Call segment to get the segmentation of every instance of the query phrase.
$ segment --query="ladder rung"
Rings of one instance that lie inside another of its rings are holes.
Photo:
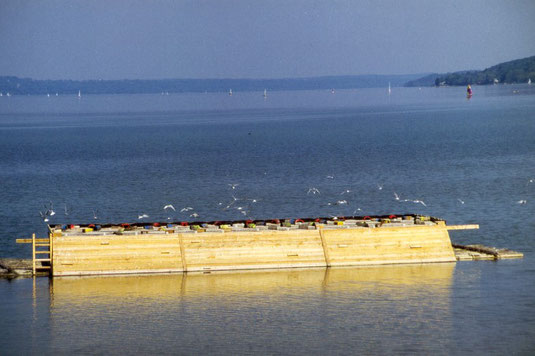
[[[36,266],[36,269],[49,269],[52,267],[48,266]]]
[[[28,239],[16,239],[16,243],[32,243],[32,239],[30,238],[26,238]],[[49,239],[47,238],[36,238],[35,241],[37,243],[48,243],[49,241]]]
[[[50,254],[50,251],[35,251],[35,254]]]
[[[49,258],[44,258],[42,259],[34,259],[34,261],[39,262],[49,262],[52,260]]]
[[[41,246],[43,247],[47,247],[51,245],[47,243],[40,244],[42,243],[37,244],[36,242],[35,246],[37,247]]]

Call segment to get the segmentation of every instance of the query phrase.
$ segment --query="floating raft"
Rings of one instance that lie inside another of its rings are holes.
[[[458,261],[473,260],[492,260],[507,259],[524,258],[522,253],[503,248],[499,248],[489,247],[482,245],[478,244],[474,245],[466,245],[452,244],[456,257]]]
[[[16,242],[31,242],[33,254],[33,273],[41,268],[49,269],[51,276],[141,273],[204,272],[227,270],[270,269],[417,263],[455,262],[457,258],[449,237],[448,230],[477,229],[479,225],[459,225],[447,226],[444,220],[427,216],[415,215],[348,217],[335,219],[325,218],[163,223],[63,225],[49,226],[50,233],[48,239],[21,239]]]

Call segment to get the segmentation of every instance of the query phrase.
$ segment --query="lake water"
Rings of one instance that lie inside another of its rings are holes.
[[[14,244],[15,238],[46,234],[46,226],[39,215],[51,201],[56,212],[50,223],[91,222],[136,222],[141,214],[149,215],[148,221],[189,221],[194,211],[203,220],[300,217],[416,213],[442,217],[450,224],[480,223],[480,230],[450,232],[452,241],[510,248],[523,252],[525,259],[493,262],[473,261],[450,264],[317,270],[117,277],[0,280],[0,336],[1,354],[44,353],[280,354],[467,354],[533,354],[535,350],[535,181],[535,120],[535,85],[474,87],[474,98],[466,100],[463,88],[394,88],[389,97],[384,89],[326,91],[270,92],[264,100],[262,93],[139,95],[101,95],[45,97],[0,97],[0,257],[30,257],[29,246]],[[394,191],[404,199],[423,200],[427,206],[394,200]],[[222,209],[235,198],[242,209]],[[163,211],[166,204],[174,204],[176,212]],[[328,205],[343,198],[348,205]],[[317,188],[322,194],[306,194],[310,188]],[[180,212],[182,207],[193,207],[192,211]]]

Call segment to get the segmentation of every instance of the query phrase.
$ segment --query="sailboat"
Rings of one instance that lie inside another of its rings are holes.
[[[79,89],[78,96],[79,100],[81,97],[81,92]]]
[[[390,96],[391,92],[391,85],[389,81],[388,89],[388,93]]]
[[[531,85],[531,80],[532,79],[528,78],[528,83],[527,81],[528,85]]]
[[[230,95],[228,96],[232,96],[233,95],[232,90],[233,89],[230,89],[228,94]]]
[[[267,89],[264,89],[264,92],[263,95],[265,99],[267,96]]]

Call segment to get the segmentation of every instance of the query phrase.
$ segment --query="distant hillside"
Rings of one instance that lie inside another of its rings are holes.
[[[434,86],[436,78],[442,74],[437,73],[433,73],[423,77],[413,80],[410,81],[405,84],[406,87],[419,87]]]
[[[390,82],[392,86],[403,86],[407,81],[419,78],[424,74],[414,74],[412,75],[367,75],[345,76],[331,76],[304,78],[266,79],[174,79],[152,80],[90,80],[84,81],[62,80],[38,80],[8,76],[0,77],[0,92],[19,95],[76,94],[80,91],[85,94],[122,94],[155,93],[167,92],[171,93],[182,92],[227,92],[231,88],[234,92],[245,91],[282,90],[296,90],[339,89],[387,87]]]
[[[516,83],[526,83],[530,78],[535,82],[535,56],[531,57],[505,62],[480,71],[477,70],[465,71],[443,74],[436,74],[410,81],[405,85],[411,87],[418,86],[465,85],[471,84],[486,85],[484,84],[505,83],[509,84]]]

